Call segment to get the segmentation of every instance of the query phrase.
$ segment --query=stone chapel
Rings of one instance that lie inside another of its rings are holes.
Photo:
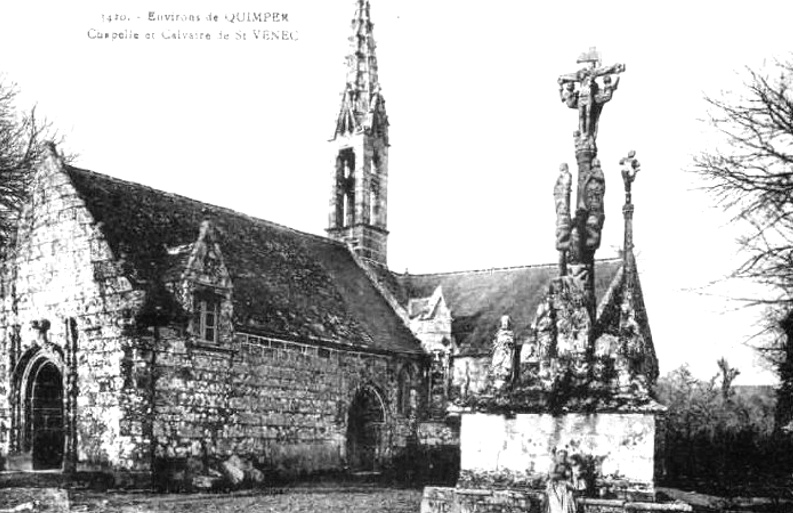
[[[53,147],[33,178],[29,198],[19,218],[16,240],[3,259],[0,297],[0,462],[5,470],[60,470],[64,472],[106,472],[120,484],[172,478],[175,469],[196,468],[236,455],[262,469],[286,475],[339,471],[384,471],[418,450],[453,454],[459,443],[459,424],[447,409],[451,399],[486,390],[493,378],[489,372],[493,342],[504,321],[514,335],[517,359],[530,360],[538,310],[557,271],[556,264],[420,275],[393,272],[387,267],[389,122],[379,78],[369,0],[356,0],[346,84],[331,143],[335,157],[329,164],[330,191],[327,236],[319,236],[67,164]],[[629,277],[636,285],[637,321],[647,343],[647,371],[654,381],[658,369],[634,265],[627,272],[623,259],[596,261],[599,330],[613,329],[622,283]]]

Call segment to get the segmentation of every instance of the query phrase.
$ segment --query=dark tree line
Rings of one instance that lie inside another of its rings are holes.
[[[748,279],[763,286],[769,292],[763,297],[743,298],[749,305],[763,307],[766,321],[760,350],[775,367],[782,383],[778,392],[777,428],[781,429],[793,419],[793,293],[793,64],[790,60],[777,62],[761,70],[747,69],[743,90],[705,99],[710,107],[709,123],[716,129],[722,141],[717,150],[705,151],[695,159],[694,171],[700,175],[719,205],[733,216],[733,220],[744,224],[747,229],[738,242],[745,258],[743,262],[731,275],[736,278]]]
[[[656,456],[657,476],[659,484],[723,496],[748,495],[783,495],[790,483],[790,466],[793,461],[793,439],[786,434],[774,429],[773,413],[775,406],[774,394],[763,389],[753,390],[751,394],[738,394],[731,382],[739,372],[722,359],[718,363],[719,372],[709,380],[697,380],[685,365],[660,379],[656,390],[659,399],[668,409],[659,419]]]

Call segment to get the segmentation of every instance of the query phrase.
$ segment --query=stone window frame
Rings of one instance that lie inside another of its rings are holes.
[[[397,374],[397,399],[396,404],[397,412],[403,416],[407,417],[414,413],[418,407],[417,403],[417,389],[415,381],[417,371],[412,364],[404,364]]]
[[[223,296],[213,291],[204,289],[198,289],[193,292],[193,308],[192,331],[197,341],[210,344],[219,344],[220,320],[222,309]],[[208,326],[207,319],[211,315],[214,319],[211,326]],[[207,330],[211,330],[212,334],[211,338],[207,338]],[[208,306],[213,306],[211,313]]]

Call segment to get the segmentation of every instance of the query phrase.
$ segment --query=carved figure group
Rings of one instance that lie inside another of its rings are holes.
[[[561,278],[559,288],[555,295],[553,305],[556,316],[556,356],[582,356],[587,350],[591,327],[591,323],[586,306],[583,286],[571,277]]]
[[[594,251],[600,247],[601,234],[605,218],[604,210],[605,180],[599,159],[594,158],[590,169],[583,168],[579,173],[577,202],[575,220],[571,216],[570,201],[572,177],[566,164],[561,165],[554,191],[557,218],[556,225],[556,248],[560,253],[560,274],[564,276],[567,272],[567,263],[568,259],[577,264],[580,257],[580,250]],[[584,223],[585,233],[576,233],[580,222]]]
[[[579,177],[579,209],[586,217],[586,235],[584,239],[584,246],[586,250],[593,251],[599,248],[602,229],[605,219],[603,199],[605,192],[605,180],[599,159],[595,158],[592,162],[592,166],[589,172],[581,173]]]
[[[611,100],[619,84],[619,77],[612,79],[612,75],[625,71],[625,65],[617,64],[608,67],[596,66],[600,60],[589,60],[591,67],[585,68],[571,74],[563,75],[558,79],[560,98],[567,107],[579,110],[579,131],[582,138],[595,140],[597,134],[599,118],[604,105]],[[603,83],[602,87],[597,81],[597,77],[603,77]]]

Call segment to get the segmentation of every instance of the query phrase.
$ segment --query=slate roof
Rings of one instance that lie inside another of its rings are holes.
[[[310,339],[378,351],[421,354],[420,344],[375,287],[343,244],[222,208],[71,166],[64,166],[65,170],[131,281],[148,292],[149,308],[165,310],[175,317],[176,302],[165,290],[164,281],[174,276],[173,267],[185,252],[173,249],[196,242],[202,221],[210,220],[233,283],[234,325],[240,330],[289,339]]]
[[[430,296],[438,286],[442,287],[443,296],[452,313],[452,333],[460,349],[460,356],[488,353],[501,316],[506,314],[510,316],[516,336],[519,341],[528,336],[539,305],[545,299],[549,284],[558,274],[558,267],[555,263],[546,265],[525,266],[484,270],[418,275],[394,275],[404,289],[404,294],[410,298],[425,298]],[[596,261],[595,281],[596,297],[598,305],[621,270],[622,259],[609,259]]]

